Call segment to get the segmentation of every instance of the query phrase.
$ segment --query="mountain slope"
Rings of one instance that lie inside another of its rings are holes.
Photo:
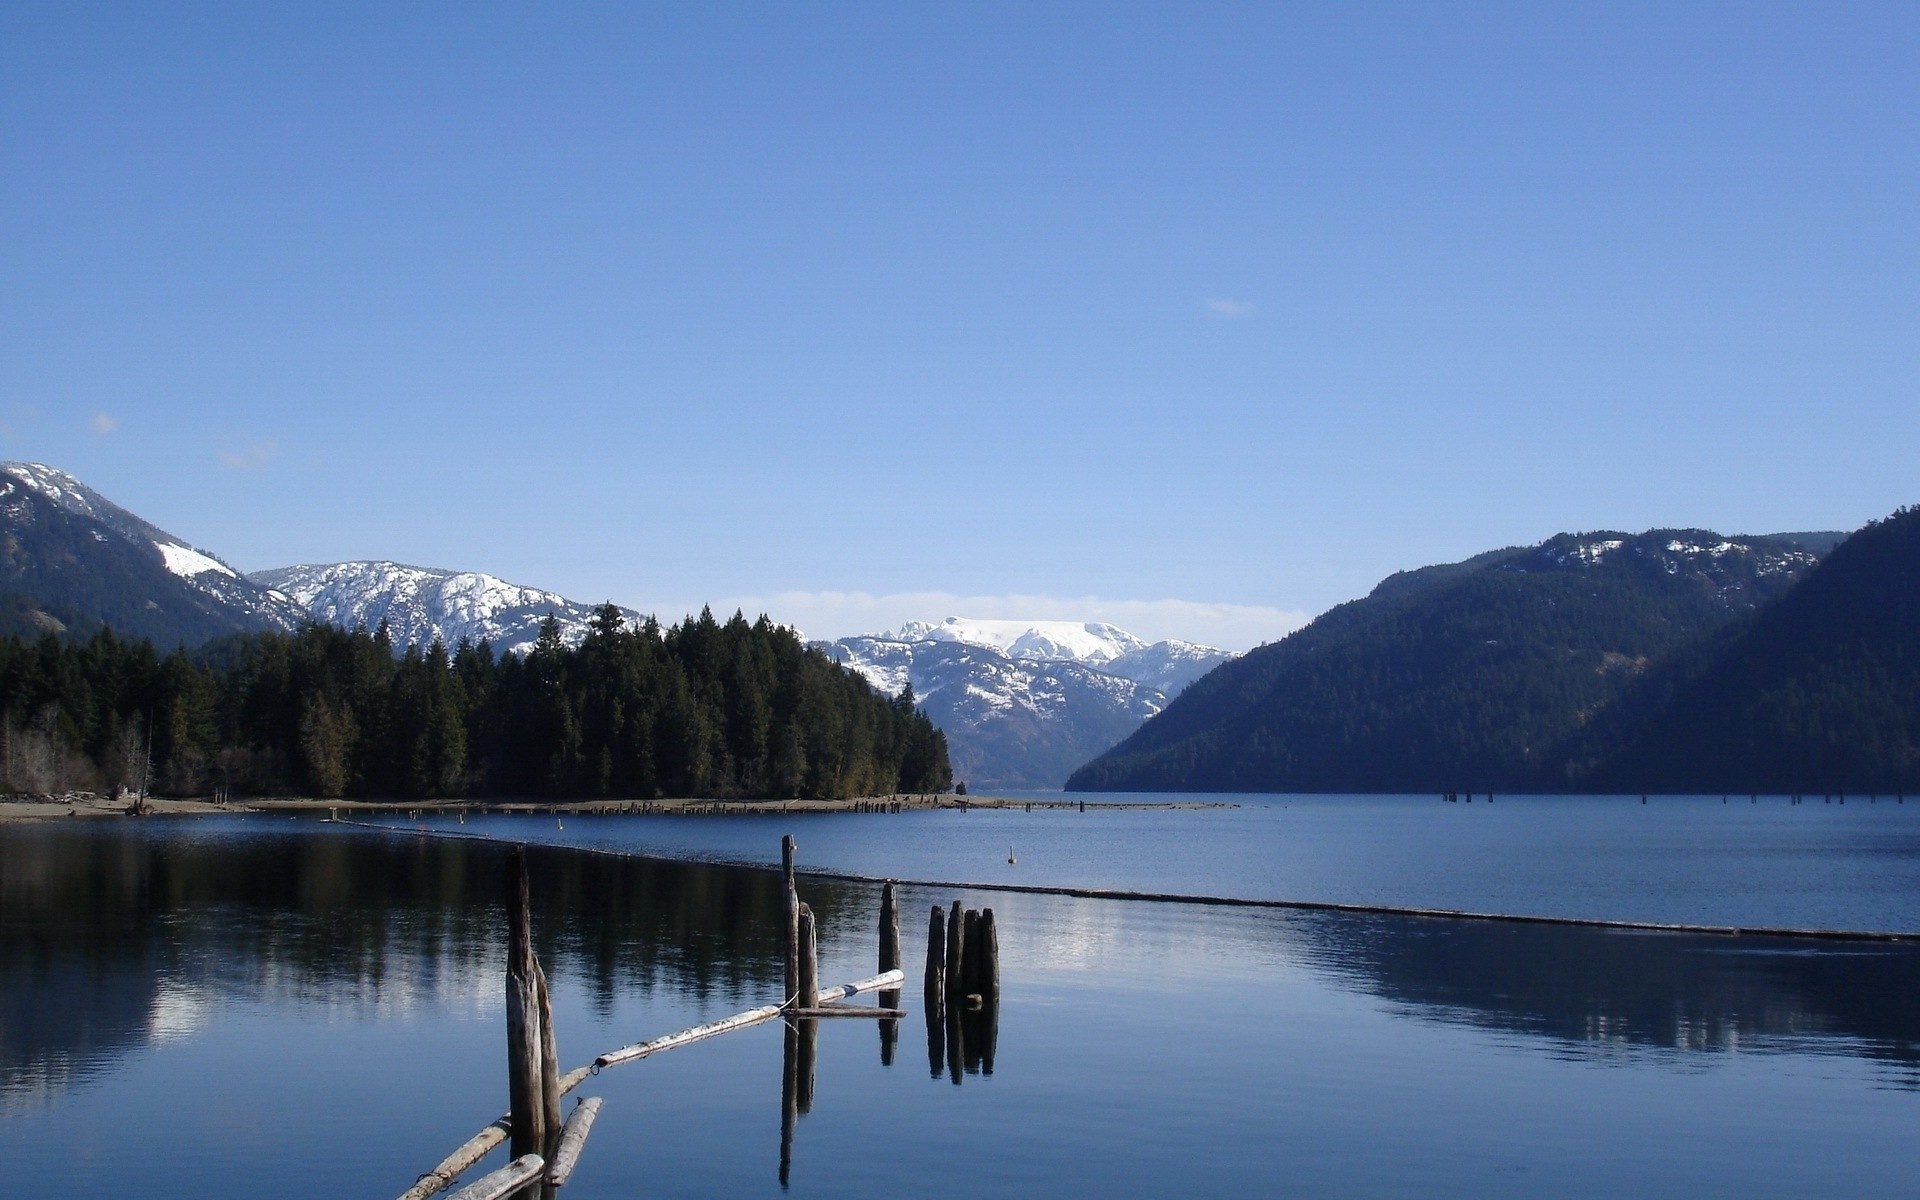
[[[1779,601],[1647,678],[1574,739],[1566,750],[1568,784],[1583,788],[1614,790],[1815,792],[1920,789],[1920,510],[1908,509],[1865,528],[1845,541]]]
[[[103,622],[127,638],[150,639],[162,646],[196,645],[233,632],[297,628],[304,616],[283,598],[244,579],[227,564],[118,507],[70,475],[40,464],[0,462],[0,592],[11,596],[8,607],[22,618],[22,628],[81,628]]]
[[[1098,623],[987,621],[951,617],[940,623],[911,622],[896,630],[816,645],[892,696],[911,686],[918,702],[947,736],[955,777],[979,788],[1050,788],[1059,786],[1075,767],[1114,744],[1166,705],[1167,698],[1231,654],[1178,640],[1152,643],[1112,626]]]
[[[1559,536],[1535,547],[1493,552],[1468,561],[1391,576],[1365,598],[1337,607],[1293,635],[1212,671],[1116,748],[1074,773],[1067,787],[1084,790],[1227,790],[1424,791],[1471,786],[1505,788],[1535,785],[1558,744],[1655,662],[1781,594],[1816,562],[1816,554],[1799,541],[1766,537],[1731,539],[1698,530],[1662,530],[1636,535],[1610,532]]]
[[[249,574],[249,581],[288,596],[311,620],[350,629],[361,625],[372,630],[385,620],[395,646],[430,645],[436,638],[451,649],[464,638],[473,643],[489,641],[497,652],[528,652],[537,641],[541,623],[550,615],[559,623],[563,642],[576,645],[586,634],[595,607],[574,602],[557,594],[510,583],[487,574],[415,567],[383,561],[360,561],[273,569]],[[640,614],[622,609],[624,617],[637,624]]]

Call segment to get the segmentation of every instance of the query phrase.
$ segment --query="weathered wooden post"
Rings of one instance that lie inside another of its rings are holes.
[[[888,882],[883,887],[881,899],[879,923],[878,968],[880,973],[901,968],[899,923],[895,900],[894,883]]]
[[[803,903],[798,906],[798,941],[799,953],[798,982],[796,1006],[802,1009],[817,1009],[819,1005],[818,973],[815,919],[811,908]]]
[[[878,967],[881,973],[902,968],[898,915],[893,882],[883,885],[879,923]],[[880,1045],[882,1066],[891,1066],[898,1037],[898,1020],[881,1020],[880,1025]],[[901,988],[879,992],[878,1003],[881,1008],[900,1008]]]
[[[931,907],[924,981],[925,999],[927,1007],[931,1009],[938,1005],[943,991],[946,956],[946,914],[942,906],[936,904]]]
[[[1000,971],[998,955],[997,932],[992,908],[982,910],[980,921],[981,961],[982,967],[979,991],[988,1003],[996,1003],[1000,993]]]
[[[983,943],[980,934],[980,916],[977,910],[969,909],[964,913],[963,940],[964,947],[961,974],[961,995],[969,997],[981,994],[981,948]]]
[[[512,1157],[518,1159],[529,1154],[544,1155],[546,1136],[542,1060],[543,1042],[539,985],[530,934],[529,891],[524,848],[516,846],[512,852],[506,879],[505,897],[509,923],[506,983],[506,1011],[509,1064],[509,1129]]]
[[[785,1000],[792,1001],[799,994],[799,905],[795,883],[794,862],[796,844],[791,834],[782,838],[782,852],[786,933],[785,978]]]
[[[556,1039],[552,1018],[552,1009],[548,981],[536,958],[534,963],[541,1031],[540,1087],[543,1135],[542,1155],[551,1161],[563,1124]]]
[[[945,994],[946,1004],[949,1009],[957,1009],[964,1002],[963,973],[965,938],[964,933],[964,920],[960,902],[955,900],[948,915],[947,928],[945,974]]]

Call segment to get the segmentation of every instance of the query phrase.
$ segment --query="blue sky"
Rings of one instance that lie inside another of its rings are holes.
[[[1729,4],[1196,6],[13,5],[0,22],[0,456],[49,461],[241,568],[371,557],[464,568],[671,614],[705,602],[761,608],[823,636],[952,614],[1112,619],[1141,633],[1250,646],[1402,569],[1572,530],[1694,524],[1730,532],[1853,527],[1920,497],[1920,6]]]

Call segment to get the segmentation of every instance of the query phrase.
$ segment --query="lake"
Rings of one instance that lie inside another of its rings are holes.
[[[964,1053],[933,1043],[915,1010],[888,1051],[876,1022],[820,1022],[810,1107],[782,1147],[783,1029],[775,1022],[598,1074],[579,1090],[607,1101],[568,1196],[841,1195],[903,1189],[934,1196],[1487,1196],[1912,1195],[1911,1139],[1920,1107],[1920,947],[1115,901],[902,887],[903,929],[911,974],[932,903],[994,907],[1006,986],[993,1028],[970,1028]],[[502,844],[475,838],[428,838],[277,817],[0,825],[0,1147],[18,1177],[58,1196],[395,1196],[504,1105]],[[1138,887],[1640,917],[1913,928],[1914,811],[1898,805],[1724,806],[1709,801],[1593,802],[1589,814],[1501,797],[1491,809],[1381,798],[1347,812],[1304,797],[1201,812],[963,813],[767,818],[481,818],[456,831],[764,862],[791,830],[806,862],[867,873]],[[556,846],[530,852],[538,950],[553,979],[561,1064],[777,999],[781,969],[779,880],[767,871],[594,854]],[[871,973],[878,890],[866,884],[801,881],[822,925],[822,974],[831,981]],[[1698,863],[1694,881],[1660,847],[1674,838]],[[1583,828],[1599,840],[1592,867],[1566,840]],[[1609,898],[1603,864],[1625,869]],[[1373,852],[1357,831],[1388,828]]]

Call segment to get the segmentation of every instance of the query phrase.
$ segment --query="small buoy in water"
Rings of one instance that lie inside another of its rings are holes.
[[[1017,860],[1011,843],[1009,849],[1008,864],[1017,864]]]
[[[457,823],[464,825],[464,812],[462,812],[457,815]]]
[[[560,817],[556,814],[556,828],[563,830],[564,826]]]

